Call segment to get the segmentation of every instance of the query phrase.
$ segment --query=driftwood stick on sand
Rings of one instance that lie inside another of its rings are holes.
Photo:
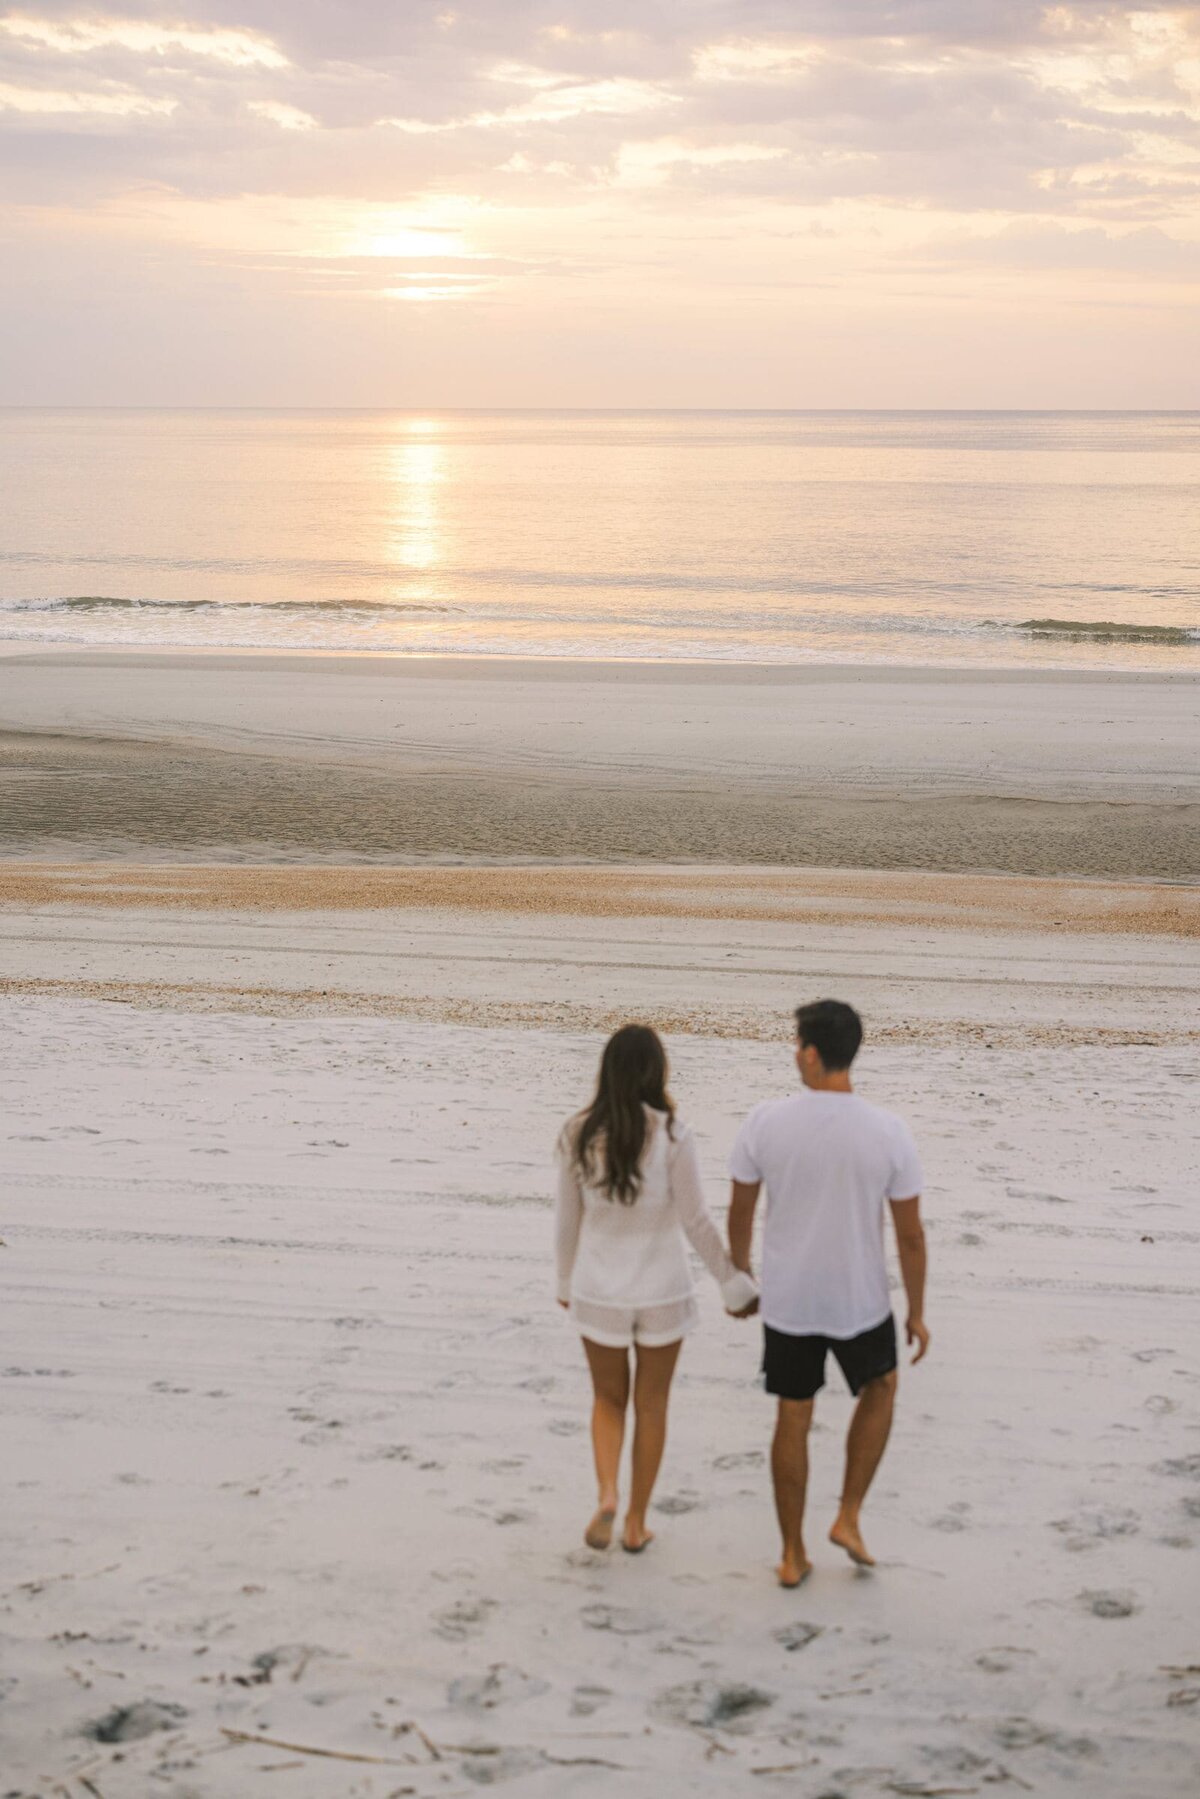
[[[251,1743],[301,1754],[358,1763],[399,1766],[408,1765],[400,1758],[387,1757],[358,1752],[351,1752],[299,1744],[265,1735],[245,1732],[221,1726],[222,1734],[232,1742]]]
[[[433,1741],[416,1721],[408,1720],[396,1726],[392,1733],[394,1737],[399,1737],[410,1733],[418,1739],[433,1761],[438,1761],[442,1759],[442,1751]]]

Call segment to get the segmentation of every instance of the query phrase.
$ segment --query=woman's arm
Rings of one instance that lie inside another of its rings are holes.
[[[671,1193],[685,1234],[718,1284],[727,1311],[744,1317],[758,1308],[758,1288],[752,1277],[734,1267],[705,1203],[698,1156],[692,1134],[685,1130],[668,1148]]]
[[[555,1236],[557,1297],[560,1304],[566,1306],[570,1299],[571,1281],[583,1215],[583,1197],[577,1169],[565,1132],[557,1151],[557,1185],[555,1209]]]

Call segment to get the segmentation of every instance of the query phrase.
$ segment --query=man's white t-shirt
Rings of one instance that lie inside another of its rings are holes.
[[[808,1090],[758,1105],[747,1118],[736,1139],[729,1165],[732,1179],[744,1183],[765,1182],[767,1199],[761,1278],[761,1314],[765,1324],[783,1333],[849,1339],[882,1323],[891,1311],[883,1237],[885,1200],[915,1198],[922,1190],[922,1173],[913,1137],[903,1120],[852,1093]]]

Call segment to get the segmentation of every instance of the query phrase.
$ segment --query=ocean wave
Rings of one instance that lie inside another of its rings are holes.
[[[203,620],[209,633],[227,628],[240,635],[260,621],[263,629],[276,625],[288,633],[297,620],[324,631],[344,627],[372,634],[391,620],[452,618],[456,625],[551,628],[552,634],[578,626],[608,632],[631,631],[650,637],[698,632],[729,638],[767,632],[787,636],[830,637],[846,635],[995,639],[1015,635],[1083,643],[1122,643],[1170,646],[1200,645],[1200,629],[1182,625],[1044,617],[1016,620],[897,609],[880,612],[823,606],[830,594],[806,594],[806,606],[718,608],[703,605],[703,586],[690,606],[669,609],[651,605],[589,610],[531,603],[532,595],[507,603],[390,598],[264,600],[174,599],[97,594],[0,599],[0,616],[25,621],[36,630],[38,617],[70,619],[109,614],[114,621],[158,618],[168,630],[172,618]]]
[[[365,600],[301,601],[290,600],[230,602],[206,599],[188,600],[141,598],[99,595],[81,595],[9,601],[0,599],[0,612],[31,613],[83,613],[113,610],[138,612],[197,613],[226,613],[235,616],[261,611],[281,615],[306,616],[323,612],[339,614],[413,613],[440,614],[453,612],[457,609],[447,604],[420,601],[369,601]]]
[[[1053,618],[1021,620],[1015,628],[1039,637],[1092,642],[1115,642],[1189,645],[1200,642],[1200,630],[1171,625],[1126,623],[1106,620],[1088,621]]]

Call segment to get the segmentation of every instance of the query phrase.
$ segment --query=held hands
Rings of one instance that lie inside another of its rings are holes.
[[[746,1307],[735,1311],[727,1309],[727,1315],[739,1319],[748,1319],[759,1312],[759,1300],[757,1296]]]
[[[914,1365],[923,1359],[929,1347],[930,1341],[930,1332],[921,1318],[910,1316],[906,1323],[906,1340],[909,1345],[918,1345],[910,1361]]]

